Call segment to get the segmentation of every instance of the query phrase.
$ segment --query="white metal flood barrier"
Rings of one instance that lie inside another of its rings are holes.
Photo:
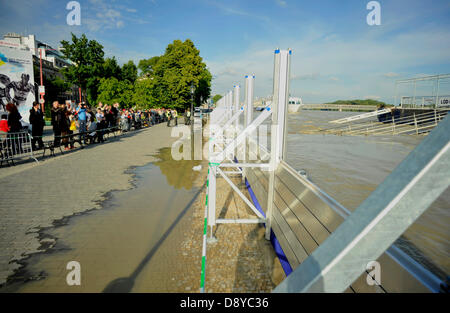
[[[360,206],[365,206],[365,213],[349,212],[315,186],[303,185],[322,200],[326,198],[333,209],[346,220],[334,230],[329,237],[314,250],[274,292],[284,292],[314,291],[339,292],[346,290],[358,276],[365,272],[368,260],[375,260],[385,251],[388,256],[406,272],[431,291],[438,291],[440,280],[392,244],[403,232],[450,183],[449,166],[449,117],[436,134],[430,136],[417,152],[402,163],[406,163],[401,170],[394,170],[388,183],[380,185],[383,195],[377,190]],[[245,76],[245,102],[242,107],[239,103],[239,87],[229,92],[217,104],[210,116],[209,160],[203,255],[206,265],[206,245],[207,227],[210,226],[212,241],[213,227],[221,223],[264,223],[266,227],[266,239],[270,239],[273,208],[277,195],[274,199],[275,185],[280,183],[280,178],[275,175],[276,170],[288,167],[285,162],[286,138],[287,104],[289,85],[289,70],[291,51],[275,51],[273,102],[257,118],[253,119],[253,104],[254,76]],[[220,174],[256,215],[254,219],[216,219],[216,179]],[[233,173],[245,175],[255,169],[265,169],[267,174],[267,195],[264,199],[266,218],[261,214],[255,206],[233,183],[224,169],[237,169]],[[271,149],[268,151],[260,147],[261,154],[270,155],[269,162],[250,162],[250,147],[258,146],[251,137],[255,130],[271,115]],[[440,183],[439,187],[429,191],[432,178],[436,173],[435,182]],[[202,276],[201,291],[204,292],[204,280],[205,268],[202,264]],[[399,224],[390,222],[388,217],[392,215],[395,220],[400,216],[401,220]],[[239,127],[239,118],[244,113],[244,128]],[[376,248],[367,238],[375,242]],[[234,132],[228,129],[234,125]]]
[[[254,205],[239,189],[226,174],[243,174],[242,169],[254,167],[266,167],[273,173],[282,158],[285,150],[284,144],[289,83],[289,72],[291,51],[276,49],[274,59],[274,100],[271,105],[261,112],[259,116],[253,120],[253,92],[255,75],[246,77],[244,129],[239,129],[239,119],[244,111],[244,106],[240,106],[240,86],[234,86],[234,92],[228,92],[225,97],[218,101],[216,108],[211,115],[209,151],[208,198],[208,225],[210,229],[212,239],[213,227],[222,223],[266,223],[266,238],[270,240],[270,211],[266,219]],[[257,217],[253,219],[216,219],[216,178],[219,174],[243,200]],[[251,147],[249,138],[268,117],[272,116],[271,130],[272,134],[272,148],[269,163],[250,163],[246,151]],[[235,168],[235,171],[224,172],[221,168]],[[239,162],[237,157],[239,150],[244,157],[239,159],[244,162]]]

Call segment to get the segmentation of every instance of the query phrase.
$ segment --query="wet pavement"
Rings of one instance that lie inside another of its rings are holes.
[[[151,128],[131,133],[111,140],[107,143],[94,145],[84,149],[46,160],[37,164],[33,163],[0,170],[0,184],[2,188],[2,200],[0,204],[0,279],[0,285],[4,285],[9,277],[15,273],[20,275],[20,269],[30,256],[42,253],[55,244],[51,237],[47,238],[43,233],[56,226],[66,224],[69,218],[101,208],[102,202],[106,200],[111,191],[120,190],[129,190],[132,186],[132,175],[129,170],[134,166],[142,166],[158,159],[153,156],[163,147],[169,147],[178,138],[172,138],[169,131],[165,125],[161,124]],[[91,236],[95,236],[95,225],[91,225]]]
[[[91,211],[69,219],[67,224],[45,231],[45,237],[54,239],[57,243],[45,253],[36,255],[27,260],[25,271],[13,277],[16,282],[8,286],[7,291],[26,292],[160,292],[175,290],[175,281],[171,275],[173,267],[177,266],[176,256],[186,228],[185,217],[199,193],[200,188],[192,185],[199,172],[192,171],[192,167],[199,162],[180,161],[175,164],[170,155],[170,149],[165,148],[155,156],[161,160],[132,170],[135,185],[131,190],[110,192],[107,200],[103,202],[100,210]],[[67,286],[66,277],[70,271],[65,268],[69,261],[77,261],[81,267],[81,286]],[[23,282],[31,277],[33,281]]]

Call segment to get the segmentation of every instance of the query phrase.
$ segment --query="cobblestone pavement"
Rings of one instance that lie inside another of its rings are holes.
[[[125,190],[131,187],[132,176],[126,170],[133,166],[141,166],[155,160],[153,156],[161,148],[170,146],[177,138],[170,137],[170,131],[165,124],[160,124],[150,128],[125,134],[116,138],[112,138],[103,144],[97,144],[52,158],[47,158],[39,163],[30,162],[12,167],[0,168],[0,182],[1,190],[0,215],[0,286],[5,283],[8,277],[21,267],[19,262],[32,254],[44,251],[51,243],[39,239],[39,229],[53,226],[56,221],[88,210],[100,208],[100,202],[105,199],[106,193],[115,190]]]
[[[262,225],[254,224],[220,224],[214,228],[213,233],[218,242],[207,244],[207,253],[205,285],[205,292],[240,293],[262,293],[269,292],[282,281],[285,277],[282,267],[269,241],[264,238],[265,229]],[[206,188],[204,188],[193,206],[194,210],[191,219],[188,223],[190,227],[184,235],[185,239],[181,244],[182,254],[177,258],[181,264],[193,264],[193,269],[188,271],[175,268],[171,274],[177,278],[176,292],[198,292],[200,288],[200,283],[203,230],[204,226],[204,215],[206,195]],[[219,177],[216,182],[217,189],[216,200],[216,217],[226,219],[249,218],[255,218],[254,214],[224,179]],[[240,178],[230,178],[239,189],[248,197],[248,193]],[[204,178],[207,174],[207,167],[203,167],[202,172]],[[208,237],[210,233],[208,228]]]

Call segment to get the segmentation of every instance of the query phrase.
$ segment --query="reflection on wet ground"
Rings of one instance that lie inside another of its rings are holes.
[[[288,121],[288,163],[298,170],[304,169],[312,181],[330,195],[350,210],[356,209],[370,194],[419,143],[425,137],[412,135],[384,136],[347,136],[323,135],[315,130],[328,127],[328,121],[356,114],[351,112],[315,111],[302,111],[297,114],[290,114]],[[435,273],[442,277],[445,273],[450,273],[450,235],[448,226],[450,222],[450,189],[447,189],[417,221],[405,232],[400,244],[420,261],[429,265]]]
[[[176,264],[175,255],[186,229],[186,216],[201,190],[199,186],[192,185],[199,172],[192,171],[192,167],[198,165],[201,161],[172,161],[169,147],[160,151],[157,162],[133,169],[135,188],[125,191],[111,192],[100,210],[96,210],[68,219],[64,225],[45,231],[45,236],[56,239],[56,244],[45,253],[37,254],[28,259],[25,268],[13,278],[14,283],[8,285],[1,291],[28,292],[166,292],[174,290],[175,279],[170,275],[171,270]],[[67,286],[66,277],[69,272],[65,267],[69,261],[78,261],[81,266],[81,286]]]

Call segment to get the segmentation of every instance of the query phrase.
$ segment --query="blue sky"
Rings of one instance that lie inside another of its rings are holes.
[[[340,99],[373,98],[393,103],[395,79],[425,75],[450,73],[450,1],[431,1],[397,0],[381,1],[381,26],[369,26],[366,22],[368,1],[350,0],[325,1],[273,0],[81,0],[81,26],[67,26],[66,21],[66,0],[0,0],[0,35],[10,32],[36,35],[38,39],[56,46],[61,39],[70,39],[70,32],[77,34],[86,33],[89,39],[95,39],[103,45],[107,56],[116,56],[121,64],[131,59],[135,61],[164,53],[165,47],[175,39],[193,39],[213,75],[213,94],[227,92],[235,83],[243,85],[245,74],[256,74],[255,96],[266,96],[272,93],[273,54],[274,48],[293,49],[291,72],[291,94],[302,98],[306,103],[316,103]]]

